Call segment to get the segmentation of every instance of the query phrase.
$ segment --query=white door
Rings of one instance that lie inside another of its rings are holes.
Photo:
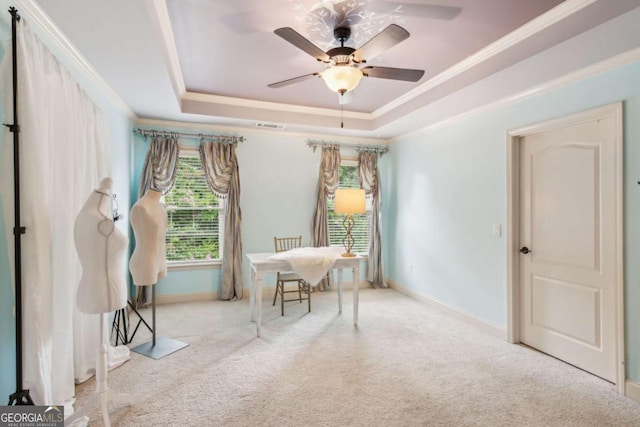
[[[528,345],[613,382],[616,378],[616,282],[617,245],[616,126],[614,117],[606,116],[570,126],[521,137],[520,156],[520,311],[520,341]]]

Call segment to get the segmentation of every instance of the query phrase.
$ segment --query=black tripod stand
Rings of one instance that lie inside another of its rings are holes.
[[[20,128],[18,122],[17,48],[16,37],[16,23],[21,19],[16,8],[10,6],[9,11],[12,17],[12,61],[13,83],[13,124],[5,124],[13,134],[14,180],[14,213],[15,225],[13,230],[15,255],[15,291],[16,325],[16,392],[10,395],[8,405],[34,405],[30,396],[29,391],[22,388],[22,375],[23,371],[22,360],[22,290],[21,247],[21,237],[27,230],[20,224],[20,188],[19,153],[19,136]]]
[[[117,311],[116,312],[112,323],[111,336],[115,332],[116,334],[115,345],[118,345],[119,341],[123,344],[127,344],[132,341],[141,323],[145,325],[149,331],[153,333],[153,330],[136,309],[129,299],[127,302],[129,306],[138,317],[139,319],[131,335],[128,334],[130,330],[130,323],[126,312],[127,308],[125,307]]]

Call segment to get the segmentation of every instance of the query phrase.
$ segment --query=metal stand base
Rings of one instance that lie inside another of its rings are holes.
[[[34,404],[29,394],[29,390],[20,390],[10,395],[10,400],[8,404],[9,406],[28,405],[34,405]]]
[[[149,357],[157,360],[181,349],[189,345],[189,344],[166,337],[157,337],[154,346],[153,341],[138,345],[130,350]]]
[[[157,360],[176,351],[188,346],[188,344],[165,337],[156,337],[156,299],[155,285],[152,286],[152,330],[153,336],[152,341],[136,346],[130,350]]]

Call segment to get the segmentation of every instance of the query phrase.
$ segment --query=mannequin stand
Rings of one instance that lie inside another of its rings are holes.
[[[155,285],[152,285],[152,341],[136,346],[130,350],[157,360],[187,346],[187,343],[182,342],[165,337],[156,337],[156,296]]]
[[[115,330],[116,334],[115,346],[118,345],[119,340],[125,345],[131,343],[141,323],[145,325],[149,331],[153,333],[153,329],[143,318],[133,305],[129,299],[127,303],[131,309],[135,312],[139,319],[137,324],[130,336],[129,335],[129,326],[130,322],[128,322],[127,318],[126,307],[116,311],[113,321],[111,333],[112,336]]]
[[[125,406],[131,405],[129,395],[118,393],[108,387],[107,380],[108,373],[107,366],[107,351],[106,338],[104,332],[104,315],[100,313],[100,333],[102,344],[98,347],[96,365],[96,390],[87,402],[83,408],[71,415],[65,419],[65,426],[74,426],[87,425],[89,420],[88,413],[98,406],[102,413],[103,423],[105,427],[110,427],[110,422],[108,408],[108,403],[110,402],[117,406]]]

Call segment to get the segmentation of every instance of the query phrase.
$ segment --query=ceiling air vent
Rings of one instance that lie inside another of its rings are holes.
[[[260,128],[276,130],[281,130],[285,128],[285,125],[276,123],[262,122],[256,122],[254,127]]]

